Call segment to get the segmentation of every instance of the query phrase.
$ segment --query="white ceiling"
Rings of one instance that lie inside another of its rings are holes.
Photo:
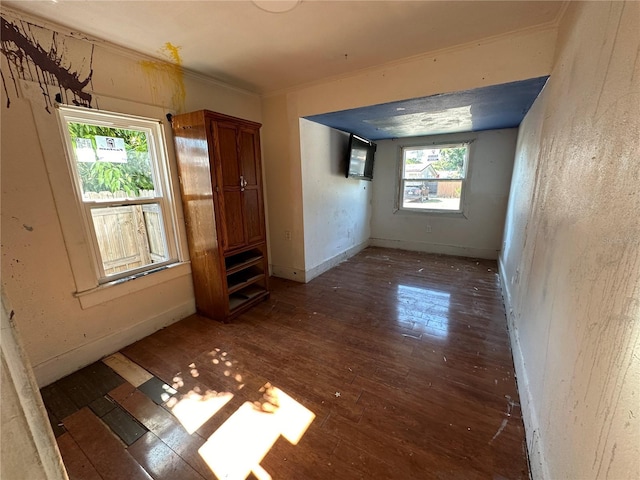
[[[561,12],[563,2],[499,1],[344,1],[308,0],[279,2],[266,0],[246,1],[73,1],[69,0],[27,1],[3,0],[3,4],[25,11],[80,32],[162,59],[163,48],[168,42],[178,48],[183,67],[258,93],[265,94],[430,52],[556,21]],[[270,13],[260,7],[276,9],[295,8],[281,13]]]

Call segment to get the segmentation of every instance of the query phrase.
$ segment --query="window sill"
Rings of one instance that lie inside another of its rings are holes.
[[[468,218],[464,211],[448,211],[438,210],[416,209],[407,209],[403,208],[397,209],[394,210],[394,214],[405,215],[411,216],[414,215],[431,215],[439,217],[454,218],[461,218],[466,219]]]
[[[76,292],[74,295],[80,302],[82,310],[93,307],[132,293],[184,276],[190,275],[191,271],[190,262],[181,262],[162,267],[158,271],[145,272],[104,284],[94,288],[80,292]]]

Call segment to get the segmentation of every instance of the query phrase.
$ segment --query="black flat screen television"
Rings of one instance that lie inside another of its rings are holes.
[[[354,134],[350,134],[347,163],[346,177],[358,178],[370,181],[373,179],[374,156],[376,149],[376,144],[371,141]]]

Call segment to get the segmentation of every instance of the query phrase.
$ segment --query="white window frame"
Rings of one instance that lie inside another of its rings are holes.
[[[133,279],[165,268],[179,262],[179,244],[177,233],[175,207],[172,189],[164,129],[161,122],[155,119],[69,106],[58,105],[57,111],[72,185],[76,202],[82,214],[84,232],[92,259],[92,269],[98,286],[117,283],[127,279]],[[69,122],[84,123],[109,127],[145,131],[147,138],[152,165],[155,197],[89,201],[83,197],[75,157],[67,124]],[[91,213],[93,208],[156,204],[160,207],[167,253],[166,261],[153,263],[137,268],[114,274],[105,275]],[[84,292],[78,292],[79,296]]]
[[[431,143],[426,143],[401,145],[399,149],[398,176],[396,202],[396,211],[419,213],[426,214],[449,215],[464,215],[466,193],[469,175],[469,171],[471,144],[474,140],[454,140],[445,142]],[[466,147],[466,153],[462,175],[461,179],[423,179],[409,178],[404,176],[405,150],[413,150],[424,149],[426,150],[448,148],[455,148],[457,147]],[[461,191],[459,207],[457,210],[447,209],[413,208],[404,206],[405,181],[423,181],[425,180],[431,182],[461,182]]]

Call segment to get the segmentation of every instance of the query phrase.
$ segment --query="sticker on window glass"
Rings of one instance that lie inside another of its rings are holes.
[[[127,163],[127,156],[125,148],[125,142],[123,138],[99,136],[95,136],[97,148],[98,161],[116,163]]]
[[[90,163],[96,162],[96,156],[93,148],[92,143],[90,138],[75,138],[75,144],[76,148],[75,150],[77,162]]]

